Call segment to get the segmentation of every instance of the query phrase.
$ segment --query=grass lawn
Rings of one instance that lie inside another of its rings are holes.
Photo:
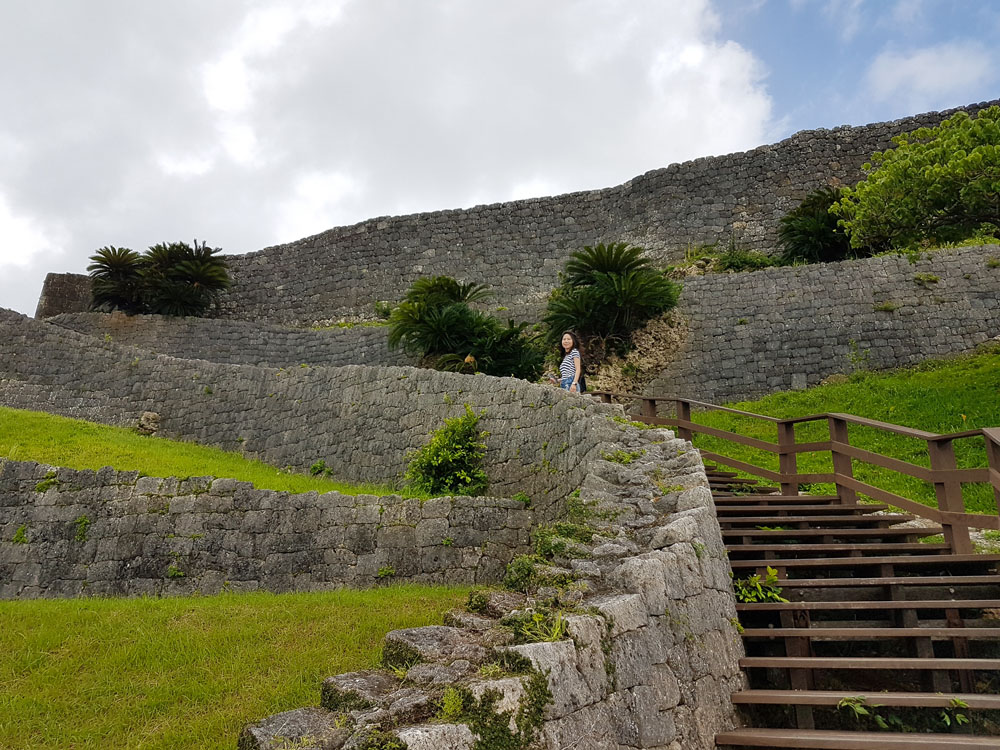
[[[378,661],[381,638],[391,629],[441,623],[441,613],[461,602],[468,592],[465,588],[400,586],[372,590],[280,595],[252,594],[154,599],[81,599],[0,602],[0,748],[27,750],[139,749],[232,750],[242,725],[280,711],[318,704],[321,680],[326,676],[373,666]]]
[[[318,476],[290,473],[257,460],[250,460],[237,453],[191,443],[141,435],[129,429],[109,426],[37,412],[0,407],[0,456],[21,461],[32,461],[77,469],[99,469],[107,465],[119,470],[137,470],[148,476],[169,477],[213,476],[237,479],[253,483],[258,488],[300,493],[310,491],[381,495],[396,494],[419,497],[427,496],[408,490],[398,490],[386,485],[353,485]]]
[[[827,412],[841,412],[942,434],[1000,425],[1000,352],[993,350],[884,373],[857,372],[847,382],[821,386],[798,392],[782,392],[758,400],[727,404],[733,408],[782,419]],[[853,425],[849,427],[851,444],[922,466],[930,466],[925,442]],[[854,474],[860,480],[928,505],[937,506],[932,485],[854,460]],[[777,428],[769,423],[720,412],[697,412],[693,420],[697,422],[776,443]],[[708,436],[696,436],[695,446],[777,471],[777,456]],[[989,484],[965,484],[963,490],[967,511],[979,513],[997,513],[997,507]],[[959,467],[986,467],[984,440],[978,438],[955,441],[954,446]],[[833,471],[828,453],[799,454],[798,467],[803,474]],[[830,435],[825,422],[797,426],[797,442],[825,441]],[[815,485],[809,490],[818,493],[832,492],[833,485]]]

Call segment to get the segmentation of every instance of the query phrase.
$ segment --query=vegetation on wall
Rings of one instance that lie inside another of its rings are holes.
[[[490,296],[487,287],[481,284],[461,283],[448,276],[423,277],[414,282],[401,303],[390,312],[388,342],[390,349],[402,348],[409,353],[423,358],[426,363],[436,369],[470,373],[481,372],[486,374],[536,380],[542,372],[543,356],[536,339],[527,332],[528,323],[504,322],[471,307],[470,303],[481,301]]]
[[[430,442],[412,453],[405,476],[413,490],[434,495],[476,495],[485,492],[488,486],[488,478],[482,467],[486,446],[481,440],[488,434],[478,429],[479,416],[466,403],[464,415],[446,420],[444,426],[432,433]]]
[[[548,329],[548,337],[554,345],[558,343],[564,330],[572,330],[577,333],[591,363],[602,360],[607,353],[628,351],[632,332],[652,318],[675,307],[681,288],[651,265],[642,248],[622,243],[593,245],[573,253],[560,276],[561,284],[550,295],[543,319]]]
[[[87,269],[92,279],[92,309],[104,311],[121,310],[129,314],[146,313],[180,316],[199,316],[218,303],[222,293],[230,284],[226,261],[217,255],[221,250],[195,240],[193,246],[183,242],[163,243],[152,246],[142,255],[131,249],[112,246],[102,248],[93,255]]]
[[[863,166],[864,179],[852,189],[845,189],[842,197],[830,210],[842,219],[852,247],[869,253],[961,241],[977,236],[1000,237],[1000,107],[994,106],[979,112],[975,117],[960,111],[934,128],[922,128],[892,138],[895,148],[873,154],[871,161]]]
[[[851,245],[847,232],[839,225],[838,218],[830,212],[830,207],[843,197],[843,192],[840,188],[825,186],[812,192],[794,209],[780,219],[778,233],[778,244],[782,251],[781,262],[790,264],[798,262],[815,263],[837,261],[860,255]]]

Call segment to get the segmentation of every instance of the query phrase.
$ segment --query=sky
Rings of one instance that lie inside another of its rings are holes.
[[[158,242],[203,240],[227,253],[246,253],[366,219],[608,187],[671,163],[751,149],[806,129],[858,125],[1000,98],[1000,0],[405,0],[146,0],[0,0],[0,234],[0,306],[32,315],[46,272],[85,272],[89,255],[108,244],[142,250]]]

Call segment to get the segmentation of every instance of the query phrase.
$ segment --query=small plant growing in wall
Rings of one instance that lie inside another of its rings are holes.
[[[82,515],[74,521],[76,528],[74,539],[78,542],[86,542],[88,530],[92,522],[86,515]]]
[[[762,579],[759,574],[754,574],[746,578],[733,578],[733,588],[736,599],[742,603],[773,602],[785,602],[789,601],[781,596],[782,589],[777,584],[778,578],[776,569],[768,566],[766,570],[766,576]]]
[[[187,575],[176,564],[172,563],[167,568],[166,575],[168,579],[179,579],[184,577]]]
[[[396,574],[395,567],[387,565],[379,568],[376,575],[379,580],[383,580],[391,578]]]
[[[17,544],[27,544],[29,541],[27,534],[27,524],[23,524],[18,527],[12,539],[12,543]]]
[[[941,280],[937,275],[930,273],[916,273],[914,276],[915,283],[926,289],[932,285],[937,283]]]
[[[484,492],[488,486],[488,478],[482,466],[486,448],[483,438],[488,434],[478,428],[479,417],[466,403],[464,416],[446,419],[444,426],[433,433],[429,443],[411,454],[405,477],[413,489],[435,495],[475,495]]]

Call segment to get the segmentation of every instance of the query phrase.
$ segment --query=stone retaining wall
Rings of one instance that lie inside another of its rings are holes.
[[[256,489],[248,483],[205,477],[187,479],[139,477],[137,472],[80,471],[0,458],[0,598],[66,597],[80,595],[166,595],[264,589],[273,592],[329,589],[343,586],[364,587],[399,581],[427,583],[494,583],[514,555],[527,551],[535,515],[520,502],[488,497],[447,497],[428,500],[312,492],[297,494]]]
[[[144,411],[158,413],[161,435],[236,450],[278,466],[305,471],[319,459],[344,481],[387,483],[400,478],[408,462],[408,453],[427,442],[429,433],[442,426],[445,418],[465,414],[466,403],[480,415],[480,426],[488,432],[486,468],[494,495],[526,491],[542,519],[558,511],[562,488],[580,485],[588,461],[614,425],[615,410],[585,397],[515,379],[460,375],[405,367],[296,367],[280,369],[177,359],[107,342],[6,311],[0,313],[0,405],[43,411],[117,425],[135,425]]]
[[[644,389],[646,393],[682,396],[716,403],[757,397],[772,392],[815,385],[829,375],[863,369],[887,369],[966,351],[1000,333],[1000,246],[928,253],[920,261],[894,256],[799,267],[768,269],[751,273],[697,277],[686,280],[679,307],[688,324],[686,339],[670,365]]]
[[[156,315],[128,316],[119,312],[110,314],[91,312],[64,314],[48,318],[47,322],[99,338],[110,337],[113,342],[179,358],[204,360],[228,364],[244,364],[274,367],[297,367],[304,363],[314,366],[339,366],[351,364],[391,366],[415,364],[415,360],[400,351],[390,352],[387,343],[387,327],[360,325],[328,328],[322,330],[298,329],[241,321],[190,317],[180,318]]]
[[[743,653],[729,577],[730,571],[699,453],[666,430],[641,431],[620,424],[615,441],[605,446],[635,456],[628,466],[600,459],[591,463],[580,498],[597,515],[598,534],[588,543],[577,543],[551,561],[544,574],[576,577],[575,581],[560,588],[543,582],[524,593],[496,590],[481,597],[476,612],[456,611],[446,616],[446,625],[393,631],[386,637],[384,654],[390,668],[333,676],[324,681],[320,706],[285,711],[246,728],[238,741],[240,750],[270,750],[291,746],[312,750],[350,750],[377,731],[400,737],[410,750],[466,750],[489,747],[467,715],[464,723],[439,719],[445,689],[465,691],[463,701],[494,694],[499,724],[513,727],[518,708],[530,706],[540,673],[551,695],[537,728],[539,747],[555,750],[713,750],[715,734],[737,724],[730,694],[746,685],[737,663]],[[550,620],[558,610],[568,626],[568,638],[514,645],[502,617],[545,612]],[[485,676],[480,667],[511,653],[527,662],[535,673]]]

